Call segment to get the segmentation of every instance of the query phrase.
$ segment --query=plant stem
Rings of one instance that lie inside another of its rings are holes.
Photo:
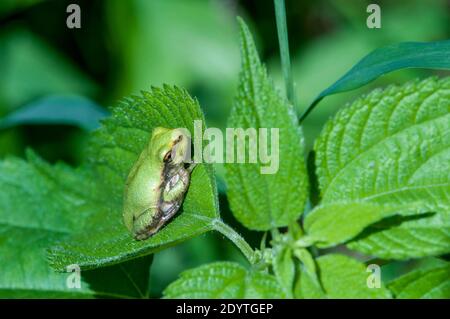
[[[245,240],[242,236],[241,236],[232,228],[219,219],[217,219],[213,224],[214,229],[222,234],[230,240],[239,248],[250,264],[254,264],[256,262],[255,257],[255,252]]]
[[[286,20],[285,0],[274,0],[275,12],[278,35],[280,51],[281,64],[283,72],[285,84],[287,99],[296,107],[296,97],[294,89],[294,85],[291,70],[288,38],[288,34]]]

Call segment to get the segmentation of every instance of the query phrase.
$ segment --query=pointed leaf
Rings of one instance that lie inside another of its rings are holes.
[[[300,296],[307,299],[314,298],[349,298],[354,299],[377,298],[390,298],[390,293],[382,284],[380,288],[369,288],[367,284],[368,273],[365,266],[359,262],[347,256],[335,254],[330,254],[318,258],[317,261],[321,280],[325,292],[322,292],[312,280],[311,278],[302,272],[300,279]]]
[[[301,263],[302,268],[304,273],[310,277],[315,285],[321,290],[323,290],[322,289],[318,273],[316,262],[315,260],[309,251],[305,248],[298,248],[294,250],[294,255],[298,258]]]
[[[267,230],[278,227],[286,226],[301,215],[305,206],[308,189],[307,177],[303,151],[303,136],[300,128],[296,123],[296,117],[291,105],[277,93],[268,77],[265,69],[260,61],[251,35],[244,22],[240,19],[241,31],[241,44],[242,66],[239,83],[238,93],[228,121],[227,128],[234,128],[253,129],[268,128],[268,137],[263,143],[269,142],[268,150],[273,159],[271,163],[263,164],[258,155],[258,163],[249,163],[248,153],[257,154],[257,149],[250,147],[248,141],[245,146],[247,163],[226,163],[226,177],[228,196],[234,216],[246,227],[255,230]],[[270,142],[272,136],[270,132],[272,128],[279,130],[279,145]],[[268,174],[264,174],[262,169],[272,165],[275,169]],[[259,151],[262,144],[258,142]]]
[[[273,251],[274,253],[273,267],[274,273],[278,281],[288,297],[292,298],[292,293],[295,276],[295,264],[293,258],[292,250],[285,246],[275,248]]]
[[[350,70],[343,76],[317,96],[301,117],[301,122],[323,98],[329,95],[356,89],[374,80],[383,75],[393,71],[408,68],[450,69],[450,39],[445,41],[427,42],[406,42],[389,45],[375,50],[362,59]]]

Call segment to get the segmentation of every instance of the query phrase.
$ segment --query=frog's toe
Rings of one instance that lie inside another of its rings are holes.
[[[156,232],[149,230],[144,230],[144,231],[137,233],[135,233],[134,238],[136,240],[145,240],[151,237]]]
[[[135,240],[144,240],[150,237],[156,233],[160,227],[159,222],[162,218],[162,214],[159,210],[156,215],[144,211],[143,213],[139,215],[134,219],[133,226],[133,232]]]
[[[143,226],[145,227],[139,227],[141,228],[134,227],[133,231],[134,235],[134,238],[137,240],[144,240],[149,238],[156,233],[157,230],[152,228],[148,226]]]

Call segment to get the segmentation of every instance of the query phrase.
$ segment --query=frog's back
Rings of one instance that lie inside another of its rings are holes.
[[[133,226],[133,220],[142,212],[151,208],[156,208],[161,195],[162,169],[156,161],[147,161],[147,155],[144,150],[131,170],[126,182],[124,197],[124,220],[127,228],[131,230]]]

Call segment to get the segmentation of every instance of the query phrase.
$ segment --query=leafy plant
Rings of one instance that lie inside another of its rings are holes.
[[[279,166],[277,174],[259,174],[262,163],[226,164],[227,194],[234,217],[249,229],[263,232],[260,249],[255,249],[221,218],[214,171],[210,164],[201,164],[193,171],[191,183],[180,213],[164,228],[148,240],[135,242],[122,223],[122,195],[126,176],[155,127],[185,127],[193,133],[194,120],[204,120],[199,104],[183,89],[166,85],[123,100],[92,135],[84,164],[76,169],[63,164],[50,165],[29,150],[27,160],[8,158],[0,162],[0,259],[5,261],[6,271],[0,272],[0,296],[33,297],[148,297],[149,274],[153,253],[209,231],[220,232],[240,249],[250,264],[245,266],[234,262],[217,262],[186,271],[163,291],[166,298],[417,298],[450,298],[449,262],[445,258],[450,249],[450,78],[431,78],[375,91],[342,108],[324,127],[311,153],[311,165],[306,165],[303,134],[292,105],[275,90],[258,56],[256,48],[247,26],[240,19],[242,66],[237,94],[227,126],[246,128],[279,127]],[[368,282],[372,257],[385,261],[441,256],[433,265],[417,269],[386,284],[381,282],[373,288]],[[379,54],[369,73],[364,63],[356,66],[341,81],[346,89],[359,86],[395,68],[383,69],[383,65],[392,61],[392,56]],[[399,49],[391,48],[399,67],[423,66],[450,69],[450,61],[444,59],[428,66],[420,56],[408,65],[397,61],[411,58]],[[81,289],[71,289],[66,285],[68,273],[75,265],[81,269]],[[436,57],[449,50],[441,44],[424,44],[429,55]],[[319,97],[344,89],[338,83]],[[364,261],[351,257],[354,251],[366,255]]]

